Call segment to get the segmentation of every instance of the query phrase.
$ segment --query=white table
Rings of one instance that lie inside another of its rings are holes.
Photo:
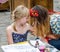
[[[6,45],[2,45],[1,47],[4,52],[41,52],[37,49],[39,48],[35,48],[29,44],[31,43],[33,45],[35,45],[36,40],[30,40],[30,43],[28,41],[16,44]],[[38,40],[36,41],[39,41],[39,45],[43,45],[47,47],[50,47],[49,51],[50,49],[50,52],[59,52],[56,48],[52,47],[48,44],[41,42],[43,41]]]

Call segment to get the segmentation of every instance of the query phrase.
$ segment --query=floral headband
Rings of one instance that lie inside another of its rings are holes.
[[[39,15],[37,10],[34,10],[30,9],[30,16],[34,17],[38,17]]]

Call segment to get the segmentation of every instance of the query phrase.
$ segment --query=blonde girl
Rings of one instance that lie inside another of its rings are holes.
[[[27,35],[29,31],[28,30],[30,29],[30,25],[28,24],[29,18],[29,9],[22,5],[20,5],[16,7],[12,14],[12,17],[13,23],[7,27],[7,36],[8,44],[16,43],[26,41],[27,39]]]

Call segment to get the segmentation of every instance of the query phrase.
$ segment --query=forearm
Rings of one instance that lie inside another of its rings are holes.
[[[56,39],[60,38],[60,35],[52,34],[48,34],[47,37],[49,37],[51,39]]]

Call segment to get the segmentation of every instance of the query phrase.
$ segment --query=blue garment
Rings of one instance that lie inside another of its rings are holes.
[[[50,19],[50,24],[52,32],[57,35],[60,35],[60,15],[58,14],[53,14]]]
[[[29,31],[25,32],[27,33],[22,34],[14,33],[13,31],[12,35],[13,41],[15,43],[22,42],[27,40],[27,35]]]
[[[60,50],[60,39],[53,39],[48,41],[49,43],[50,44],[59,50]]]
[[[58,14],[53,14],[50,19],[50,24],[52,32],[53,33],[57,35],[60,35],[60,15]],[[48,41],[49,43],[50,44],[56,48],[60,50],[60,38],[58,39],[52,39]]]

